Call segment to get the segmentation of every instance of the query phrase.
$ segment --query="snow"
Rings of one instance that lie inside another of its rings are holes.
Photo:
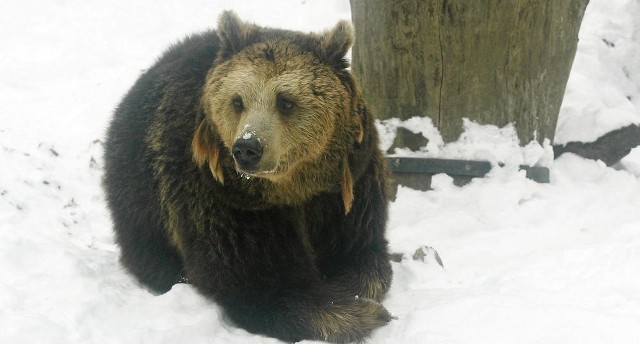
[[[279,343],[273,339],[253,335],[230,324],[220,309],[186,285],[176,285],[170,292],[156,297],[142,288],[121,268],[101,185],[104,132],[115,105],[144,68],[148,67],[168,45],[187,34],[214,26],[217,15],[225,8],[235,9],[241,17],[261,24],[308,31],[325,29],[349,17],[349,1],[289,0],[277,3],[242,1],[131,1],[29,0],[6,5],[0,13],[0,38],[4,44],[0,60],[0,272],[0,343],[180,343]],[[479,126],[467,120],[464,139],[447,145],[437,140],[437,130],[419,119],[402,124],[433,139],[422,153],[512,162],[463,187],[456,187],[447,175],[433,176],[433,191],[424,192],[401,188],[390,207],[389,238],[392,251],[405,254],[401,262],[393,263],[394,283],[384,304],[398,319],[374,333],[370,343],[640,343],[640,147],[613,168],[569,154],[550,162],[548,146],[528,145],[519,149],[512,127]],[[608,131],[640,120],[640,2],[633,0],[591,0],[580,33],[580,43],[561,112],[556,143],[576,140],[591,141]],[[551,168],[551,184],[536,184],[510,165],[521,162],[540,163]],[[423,261],[410,259],[421,246],[433,247],[442,259],[444,269],[428,254]],[[385,143],[393,138],[383,134]]]
[[[409,256],[420,243],[434,247],[443,259],[444,269],[408,259],[395,266],[396,279],[386,304],[401,319],[417,322],[414,326],[399,321],[389,326],[393,338],[404,338],[402,342],[420,342],[427,337],[430,342],[455,343],[637,343],[640,335],[637,324],[640,319],[640,244],[638,212],[640,201],[638,177],[608,168],[602,164],[567,155],[557,160],[552,171],[552,184],[542,185],[526,180],[521,175],[497,170],[489,179],[476,180],[462,188],[455,187],[449,177],[440,175],[433,179],[434,190],[426,193],[400,188],[398,199],[391,208],[390,238],[393,250]]]
[[[577,52],[568,82],[559,117],[554,144],[565,144],[571,141],[591,142],[610,131],[631,124],[640,124],[640,26],[637,21],[640,16],[640,2],[631,0],[613,1],[601,1],[590,1],[585,14],[579,34],[579,42]]]

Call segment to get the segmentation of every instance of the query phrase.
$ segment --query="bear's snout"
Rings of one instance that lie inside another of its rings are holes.
[[[251,172],[261,159],[263,152],[263,147],[259,140],[255,138],[239,138],[232,147],[232,154],[236,163],[240,169],[247,172]]]

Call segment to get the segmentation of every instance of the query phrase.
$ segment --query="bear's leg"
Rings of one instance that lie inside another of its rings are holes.
[[[120,260],[125,268],[154,293],[165,293],[180,279],[183,267],[180,255],[171,243],[162,222],[161,207],[155,188],[154,174],[148,161],[138,161],[138,157],[144,155],[141,151],[143,134],[146,129],[136,122],[130,122],[126,114],[121,114],[112,124],[105,152],[105,178],[104,183],[107,200],[111,213],[117,242],[121,252]]]
[[[358,296],[381,302],[391,285],[392,271],[388,253],[388,245],[385,235],[385,230],[387,218],[387,204],[383,183],[371,177],[377,172],[370,172],[368,177],[363,177],[355,186],[355,198],[352,210],[344,216],[340,207],[339,195],[324,195],[335,199],[322,200],[319,204],[324,204],[325,208],[315,208],[308,213],[308,221],[322,224],[313,230],[313,242],[318,254],[318,267],[326,277],[326,282],[341,286]],[[333,210],[325,205],[333,205]],[[332,213],[336,216],[326,216]]]
[[[210,231],[205,238],[202,234],[185,240],[185,265],[188,279],[200,292],[211,297],[222,306],[235,323],[251,332],[264,334],[287,341],[296,341],[306,339],[326,340],[332,342],[343,343],[363,340],[373,330],[389,322],[391,317],[387,310],[379,303],[369,299],[358,298],[351,292],[324,282],[321,277],[302,241],[294,232],[284,233],[281,225],[252,229],[250,225],[228,232],[229,226],[218,226],[224,228],[215,232]]]
[[[164,230],[158,220],[160,216],[140,216],[149,214],[132,213],[126,209],[121,209],[113,212],[114,227],[119,245],[121,249],[121,263],[143,284],[155,293],[164,293],[170,290],[172,286],[178,282],[183,274],[183,266],[182,261],[176,249],[170,245]]]
[[[153,238],[148,236],[139,240],[137,245],[127,245],[120,242],[121,250],[121,262],[138,280],[156,294],[161,294],[170,290],[174,284],[178,283],[183,277],[183,266],[180,258],[175,250],[170,247],[160,238]]]
[[[327,282],[341,286],[362,298],[368,298],[376,301],[381,302],[390,287],[392,278],[392,271],[388,256],[386,249],[381,249],[374,247],[354,249],[345,254],[342,254],[332,257],[331,262],[332,267],[331,271],[327,276]]]

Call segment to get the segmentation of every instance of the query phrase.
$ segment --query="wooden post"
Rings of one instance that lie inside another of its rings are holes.
[[[462,118],[466,117],[480,123],[502,126],[514,121],[521,144],[525,144],[534,139],[540,142],[547,138],[553,141],[558,114],[577,45],[579,28],[588,0],[481,0],[351,0],[352,16],[356,32],[356,40],[353,49],[353,72],[362,86],[364,95],[372,111],[380,118],[396,117],[405,119],[414,116],[429,116],[439,129],[445,141],[455,141],[462,130]]]

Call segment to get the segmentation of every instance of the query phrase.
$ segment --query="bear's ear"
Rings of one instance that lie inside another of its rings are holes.
[[[225,58],[240,51],[245,47],[253,42],[253,38],[258,31],[258,27],[253,24],[243,22],[233,11],[224,11],[220,16],[218,22],[217,33],[221,43],[220,52],[222,57]]]
[[[324,33],[320,39],[320,53],[323,60],[328,63],[335,66],[346,66],[346,62],[344,58],[346,54],[354,43],[354,33],[352,25],[346,19],[338,22],[334,28]]]
[[[209,167],[214,178],[223,185],[224,183],[224,177],[221,164],[219,163],[220,147],[214,138],[211,126],[207,122],[204,118],[196,130],[192,142],[192,157],[197,166],[202,167],[208,160]]]

